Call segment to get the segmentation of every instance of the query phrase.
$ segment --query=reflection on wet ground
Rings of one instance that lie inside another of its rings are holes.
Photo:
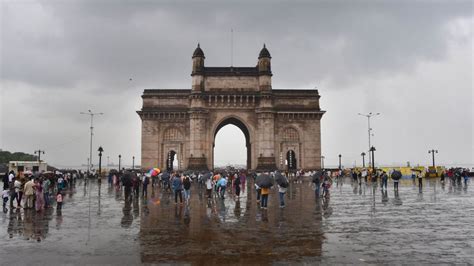
[[[469,187],[442,185],[433,181],[426,182],[421,194],[411,181],[402,184],[397,195],[389,185],[388,192],[382,192],[378,186],[352,184],[347,178],[344,183],[334,184],[329,199],[315,201],[311,183],[291,184],[285,199],[288,207],[282,209],[278,207],[278,191],[273,190],[269,199],[269,207],[266,211],[258,207],[251,181],[238,201],[232,194],[227,194],[225,200],[214,198],[208,201],[204,191],[193,185],[190,205],[175,205],[171,194],[150,188],[148,197],[125,200],[122,192],[103,184],[78,182],[75,188],[66,195],[62,213],[52,208],[40,214],[34,211],[14,210],[0,216],[0,239],[2,246],[1,264],[65,264],[128,264],[151,263],[234,264],[316,263],[329,264],[351,263],[364,264],[395,264],[474,263],[473,190]]]

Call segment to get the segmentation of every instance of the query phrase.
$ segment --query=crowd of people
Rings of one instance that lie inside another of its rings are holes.
[[[71,188],[78,177],[76,173],[69,173],[65,174],[48,172],[44,173],[30,173],[32,172],[17,173],[11,171],[3,176],[3,193],[2,191],[3,209],[4,213],[8,212],[8,202],[10,210],[17,209],[33,209],[39,212],[47,208],[52,208],[55,202],[58,210],[60,210],[62,206],[64,190]]]

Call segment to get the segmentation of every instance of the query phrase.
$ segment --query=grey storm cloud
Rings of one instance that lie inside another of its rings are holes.
[[[27,151],[39,146],[58,147],[62,143],[70,143],[50,154],[52,160],[64,165],[83,161],[88,153],[87,139],[88,119],[77,114],[90,108],[107,114],[97,122],[96,143],[102,143],[110,154],[128,153],[140,156],[140,120],[134,112],[140,108],[140,94],[144,88],[190,88],[191,54],[199,41],[206,55],[206,64],[210,66],[231,65],[231,29],[233,29],[233,64],[237,66],[256,65],[259,50],[265,42],[272,55],[273,88],[312,88],[317,85],[322,94],[322,108],[329,110],[323,119],[323,149],[328,156],[343,151],[352,152],[351,163],[366,145],[365,124],[352,116],[365,111],[381,110],[388,121],[379,122],[379,131],[390,137],[383,143],[392,150],[381,156],[387,163],[409,160],[422,161],[423,155],[405,155],[401,147],[412,146],[421,149],[439,139],[456,161],[473,161],[473,150],[458,155],[453,152],[462,145],[472,146],[474,108],[472,104],[472,1],[203,1],[40,1],[3,1],[1,5],[0,75],[1,81],[1,120],[0,148]],[[454,141],[444,140],[446,131],[435,131],[436,118],[453,127],[459,126],[452,116],[462,118],[464,127]],[[427,110],[431,102],[439,104],[457,99],[467,108]],[[406,125],[402,131],[403,141],[388,129],[395,123]],[[341,132],[357,131],[356,143],[350,143]],[[412,136],[407,129],[416,129],[429,137]],[[60,153],[64,150],[75,150],[68,158]],[[430,101],[417,101],[428,94]],[[54,130],[43,125],[54,124]]]
[[[2,51],[3,65],[2,78],[53,87],[73,87],[84,81],[93,81],[92,86],[113,92],[127,87],[119,86],[132,75],[139,84],[148,85],[155,84],[189,86],[183,77],[190,74],[190,56],[197,41],[201,42],[209,64],[230,65],[230,29],[235,28],[235,63],[243,65],[255,64],[257,55],[262,43],[266,42],[274,57],[274,73],[286,73],[278,81],[284,86],[304,86],[315,78],[327,80],[337,84],[362,77],[401,71],[410,71],[419,60],[441,60],[446,56],[447,44],[445,24],[455,17],[470,17],[472,8],[470,2],[383,2],[379,1],[295,3],[291,2],[233,3],[228,4],[205,2],[156,4],[150,1],[139,2],[119,1],[74,1],[68,2],[39,2],[41,12],[36,12],[45,19],[38,24],[22,22],[22,28],[15,24],[18,18],[11,19],[10,10],[14,9],[14,15],[21,15],[20,7],[27,4],[5,3],[3,9],[4,19]]]

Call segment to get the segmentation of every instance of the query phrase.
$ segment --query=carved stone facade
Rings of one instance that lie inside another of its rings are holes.
[[[193,55],[192,88],[179,90],[158,89],[154,90],[145,90],[142,96],[143,106],[138,113],[142,120],[142,168],[157,167],[166,168],[172,154],[176,153],[179,170],[194,169],[198,170],[213,169],[214,155],[214,143],[217,132],[225,125],[232,124],[240,128],[246,137],[247,157],[247,168],[255,170],[286,170],[289,166],[300,169],[316,169],[321,167],[321,152],[320,121],[325,111],[320,110],[319,101],[320,96],[317,90],[273,90],[271,83],[271,55],[265,47],[260,51],[257,67],[204,67],[204,53],[198,45]]]

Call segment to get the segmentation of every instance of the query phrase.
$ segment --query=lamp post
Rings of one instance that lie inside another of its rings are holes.
[[[341,159],[342,155],[340,154],[338,155],[339,159],[339,169],[341,170],[342,169],[341,166]]]
[[[321,169],[324,169],[324,162],[325,156],[321,156]]]
[[[430,150],[427,152],[432,154],[432,160],[433,168],[435,168],[435,153],[438,153],[438,150],[437,150],[431,149],[433,150]]]
[[[92,148],[93,130],[93,119],[94,115],[103,115],[103,113],[94,113],[90,110],[87,111],[89,112],[82,112],[79,114],[88,115],[89,115],[91,120],[90,131],[90,154],[88,168],[88,172],[90,172],[92,163],[93,163],[92,158]]]
[[[42,150],[38,149],[40,150],[36,150],[35,149],[34,154],[38,154],[38,162],[41,162],[41,154],[45,154],[45,152],[46,151]]]
[[[134,170],[134,164],[135,156],[132,156],[132,170]]]
[[[362,156],[363,168],[365,168],[365,157],[366,153],[364,152],[362,152],[361,155]]]
[[[121,155],[118,155],[119,161],[118,167],[119,169],[118,170],[120,174],[121,171]]]
[[[375,173],[375,164],[374,153],[376,150],[374,146],[373,145],[370,149],[370,151],[372,154],[372,168],[374,175]]]
[[[369,152],[371,148],[371,133],[372,129],[370,125],[370,119],[371,117],[380,115],[380,113],[375,113],[369,112],[368,114],[364,114],[358,113],[358,115],[362,116],[367,117],[368,121],[368,142]],[[370,164],[370,155],[369,157],[369,166]]]
[[[102,152],[104,151],[102,147],[100,145],[98,149],[99,155],[99,179],[100,181],[101,173],[101,162]]]

